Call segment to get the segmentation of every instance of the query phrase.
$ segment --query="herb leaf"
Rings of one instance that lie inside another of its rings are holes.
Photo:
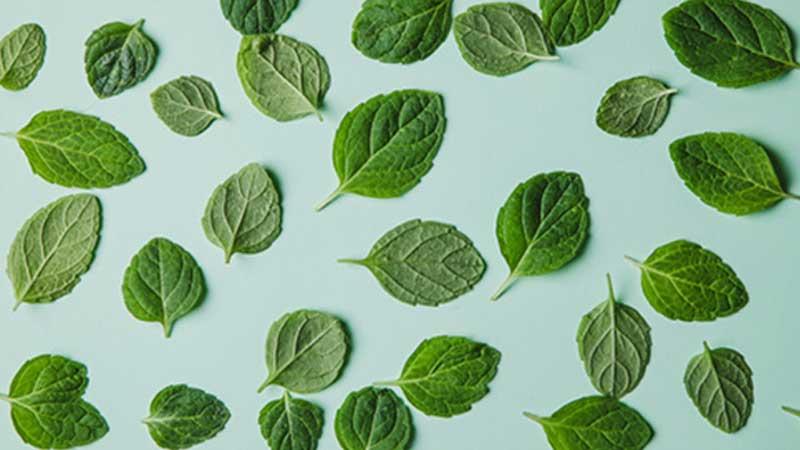
[[[618,82],[608,89],[601,102],[596,117],[596,122],[599,127],[610,134],[625,137],[639,137],[653,134],[663,125],[669,110],[669,97],[677,92],[656,79],[640,76]]]
[[[192,255],[180,246],[164,238],[155,238],[148,242],[134,257],[126,270],[122,289],[127,309],[137,319],[148,322],[158,322],[162,324],[165,337],[169,337],[175,322],[196,308],[202,301],[206,292],[206,286],[202,272]]]
[[[166,83],[151,93],[151,101],[154,109],[158,116],[172,131],[185,136],[197,136],[207,128],[217,119],[222,118],[216,94],[212,86],[208,81],[196,76],[184,76]]]
[[[143,420],[152,438],[159,447],[167,449],[185,449],[204,442],[214,437],[223,430],[230,417],[230,413],[225,404],[214,396],[199,389],[183,385],[172,385],[163,389],[155,396],[150,405],[150,416]]]
[[[437,222],[416,219],[404,223],[391,230],[378,240],[367,257],[361,260],[344,259],[339,261],[364,266],[370,270],[388,293],[400,301],[413,305],[436,306],[451,301],[469,291],[479,282],[485,270],[485,263],[467,236],[461,233],[453,226]]]
[[[510,269],[510,274],[491,299],[497,300],[509,286],[519,277],[545,274],[559,269],[574,259],[587,239],[589,224],[588,199],[585,195],[582,179],[579,174],[566,172],[554,172],[537,175],[518,185],[498,213],[496,232],[501,251]]]
[[[224,16],[236,30],[245,35],[272,33],[278,30],[281,25],[286,22],[298,4],[300,0],[221,0],[220,3]]]
[[[100,412],[93,406],[82,399],[89,382],[86,367],[82,364],[64,357],[55,355],[40,355],[28,361],[19,369],[12,382],[8,396],[0,395],[0,399],[10,402],[12,421],[17,432],[24,442],[37,448],[48,449],[65,449],[88,445],[100,439],[108,433],[109,427]]]
[[[752,371],[741,354],[734,350],[727,348],[710,349],[704,342],[704,351],[691,359],[685,373],[684,382],[688,394],[701,414],[714,426],[727,433],[734,433],[744,427],[751,413],[754,400]]]
[[[766,150],[756,142],[745,136],[733,133],[704,133],[679,139],[671,144],[670,153],[676,169],[688,188],[705,203],[724,213],[744,215],[763,210],[784,199],[798,199],[799,197],[785,192],[780,183]]]
[[[610,275],[607,275],[609,294],[608,300],[594,308],[591,312],[583,317],[578,330],[577,339],[580,355],[592,383],[600,393],[619,399],[634,390],[643,377],[650,358],[652,343],[650,333],[650,327],[642,316],[634,308],[617,302],[614,295]]]
[[[455,37],[462,55],[467,63],[479,72],[496,76],[506,76],[520,71],[536,61],[545,60],[557,60],[554,47],[538,16],[527,8],[515,3],[488,3],[473,6],[455,18],[454,27]]]
[[[748,302],[748,295],[744,285],[732,269],[719,256],[695,243],[684,240],[677,240],[657,248],[643,263],[626,257],[642,270],[641,283],[644,294],[654,309],[669,319],[687,321],[712,321],[718,318],[730,316],[744,307]]]
[[[795,416],[800,417],[800,410],[792,408],[787,406],[783,406],[782,409],[786,412],[790,414]]]
[[[364,56],[386,63],[398,63],[407,64],[423,60],[432,54],[443,43],[450,31],[452,20],[452,0],[366,0],[363,5],[353,24],[352,35],[352,43]]]
[[[115,22],[104,25],[92,33],[86,42],[85,58],[85,65],[88,81],[97,96],[102,99],[117,95],[141,82],[147,77],[154,67],[158,53],[155,43],[142,31],[143,19],[132,25],[119,22]]]
[[[614,13],[620,0],[539,0],[544,24],[557,46],[562,47],[576,44],[586,39],[596,31],[600,30]]]
[[[634,409],[615,399],[607,397],[594,396],[579,399],[571,402],[561,408],[549,417],[541,417],[525,412],[525,416],[538,423],[543,427],[553,450],[643,450],[652,439],[653,430],[646,420]]]
[[[413,424],[410,411],[403,401],[392,390],[368,387],[349,394],[342,405],[336,413],[335,428],[337,439],[343,450],[405,450],[409,448],[413,434]]]
[[[318,212],[344,192],[375,198],[388,198],[401,196],[412,189],[433,166],[433,161],[442,143],[446,122],[443,98],[438,93],[416,90],[404,90],[376,96],[359,105],[345,116],[338,128],[334,142],[333,163],[340,182],[339,187],[317,207]]]
[[[289,393],[285,392],[282,399],[271,401],[261,410],[258,420],[262,435],[272,450],[315,450],[322,434],[324,419],[323,410],[318,406],[305,400],[292,398]]]
[[[664,14],[663,23],[666,39],[681,63],[697,75],[722,87],[739,88],[770,80],[800,66],[794,59],[791,36],[786,24],[772,11],[753,3],[740,0],[688,0]]]
[[[0,85],[6,89],[14,91],[22,90],[32,83],[44,63],[46,48],[46,37],[43,29],[37,24],[30,23],[18,27],[0,40]]]
[[[135,148],[126,137],[111,125],[95,117],[64,110],[53,110],[37,113],[26,126],[14,135],[29,161],[32,170],[47,181],[66,187],[91,188],[105,188],[126,183],[143,172],[145,165]]]
[[[226,263],[229,262],[234,253],[253,254],[261,252],[269,248],[281,232],[281,217],[280,196],[267,170],[256,162],[246,166],[217,187],[208,202],[202,222],[206,236],[215,245],[223,249]]]
[[[7,272],[14,288],[16,300],[15,309],[23,303],[35,304],[52,302],[68,294],[79,283],[81,276],[90,268],[100,234],[101,220],[100,202],[95,196],[87,194],[78,194],[60,198],[41,209],[28,219],[18,232],[11,246],[7,259]]]
[[[266,361],[269,374],[265,382],[259,387],[258,392],[262,392],[268,385],[279,385],[295,393],[313,393],[321,391],[333,383],[338,377],[345,363],[348,351],[348,339],[343,323],[332,315],[316,311],[306,310],[299,310],[284,315],[270,327],[266,344]]]
[[[468,412],[474,404],[487,395],[489,391],[488,385],[495,376],[501,357],[501,353],[489,345],[473,341],[465,337],[447,336],[439,336],[425,340],[421,343],[407,361],[398,380],[376,384],[400,387],[411,404],[420,411],[428,416],[449,417]]]
[[[244,90],[254,106],[265,115],[281,122],[295,120],[315,113],[322,121],[320,110],[330,85],[330,75],[328,66],[324,58],[310,45],[282,35],[257,35],[243,37],[237,59],[237,71]]]

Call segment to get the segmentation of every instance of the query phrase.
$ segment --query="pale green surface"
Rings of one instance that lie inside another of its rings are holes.
[[[149,166],[145,173],[124,186],[96,192],[104,204],[104,226],[96,261],[72,294],[51,305],[22,307],[12,314],[12,289],[6,277],[0,277],[0,387],[2,392],[21,363],[38,353],[57,352],[86,363],[92,380],[86,397],[102,411],[112,430],[92,450],[138,450],[155,448],[141,422],[153,395],[170,383],[188,383],[213,393],[227,403],[233,416],[225,430],[202,450],[253,450],[266,448],[256,422],[261,407],[281,395],[278,387],[254,394],[265,373],[263,344],[269,325],[288,310],[317,308],[341,316],[351,327],[354,351],[340,381],[321,393],[304,397],[326,408],[322,450],[337,448],[333,428],[335,410],[348,393],[376,380],[396,378],[408,356],[423,338],[445,333],[462,334],[500,349],[504,355],[490,394],[465,415],[446,420],[429,419],[414,411],[417,450],[543,450],[549,448],[540,427],[521,416],[523,409],[547,415],[569,401],[595,393],[580,363],[574,336],[582,315],[606,297],[604,274],[611,271],[620,301],[635,306],[653,327],[653,356],[642,384],[624,400],[648,418],[657,434],[648,450],[795,450],[800,436],[800,422],[779,409],[782,404],[800,406],[797,334],[800,306],[797,290],[799,202],[786,201],[764,212],[743,218],[725,216],[702,204],[681,183],[669,159],[668,144],[676,138],[709,130],[743,132],[776,153],[789,177],[788,190],[800,192],[799,73],[743,90],[723,90],[694,76],[675,59],[662,36],[660,17],[677,0],[624,1],[605,27],[580,45],[560,50],[561,63],[537,64],[504,80],[478,74],[462,60],[452,36],[429,60],[409,66],[386,65],[364,58],[350,43],[350,27],[360,1],[305,0],[281,30],[315,46],[331,65],[332,83],[322,124],[314,118],[279,125],[252,108],[236,77],[235,58],[240,38],[223,17],[216,0],[143,0],[134,2],[25,0],[4,2],[0,35],[27,21],[38,21],[48,33],[48,54],[43,70],[27,90],[17,93],[0,91],[0,131],[17,130],[40,110],[63,107],[100,116],[128,135]],[[400,199],[380,200],[345,195],[320,214],[311,208],[338,184],[331,163],[332,138],[340,118],[360,101],[400,88],[430,89],[444,93],[449,121],[444,143],[434,167],[417,188]],[[534,174],[559,169],[580,172],[591,200],[592,236],[583,255],[558,274],[521,280],[496,304],[487,300],[508,272],[493,235],[496,212],[515,185]],[[361,256],[385,231],[412,217],[450,222],[470,237],[487,260],[488,272],[472,293],[438,309],[409,307],[390,298],[364,269],[337,264],[336,258]],[[677,238],[689,238],[720,254],[737,272],[751,292],[751,303],[734,317],[707,324],[673,323],[656,314],[640,293],[638,271],[622,260],[623,253],[643,259],[657,246]],[[126,313],[120,288],[125,267],[140,247],[159,234],[177,241],[195,256],[204,269],[210,292],[203,306],[180,322],[170,340]],[[267,253],[237,257],[227,267],[199,223],[209,194],[227,177],[251,161],[263,162],[275,173],[283,193],[284,231]],[[697,413],[681,384],[686,365],[706,338],[713,347],[727,346],[741,350],[754,370],[756,404],[748,427],[732,437],[715,430]],[[98,101],[85,81],[82,44],[93,28],[112,20],[132,22],[142,18],[161,51],[156,68],[146,81],[112,99]],[[606,88],[618,80],[640,74],[653,76],[680,90],[665,124],[655,136],[638,140],[612,137],[595,127],[594,113]],[[226,116],[197,138],[182,138],[165,128],[150,107],[149,92],[176,76],[199,75],[214,83]],[[37,209],[72,190],[50,185],[33,175],[14,140],[0,140],[0,245],[3,259],[18,227]],[[800,30],[800,6],[795,0],[762,0],[796,30]],[[12,428],[6,406],[0,404],[0,450],[24,449]],[[457,14],[478,1],[458,0],[453,10]]]

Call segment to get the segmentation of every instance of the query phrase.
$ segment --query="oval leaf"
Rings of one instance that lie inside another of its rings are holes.
[[[536,61],[557,60],[554,47],[538,16],[527,8],[515,3],[488,3],[473,6],[455,18],[454,27],[455,37],[464,60],[476,70],[489,75],[504,76],[519,72]]]
[[[43,65],[46,51],[46,37],[43,29],[37,24],[30,23],[18,27],[0,40],[0,85],[6,89],[14,91],[22,90],[32,83],[39,71]]]
[[[117,95],[139,83],[147,77],[154,67],[158,53],[155,43],[142,31],[143,19],[132,25],[119,22],[115,22],[104,25],[92,33],[86,42],[85,58],[85,66],[88,82],[97,96],[102,99]]]
[[[650,333],[650,327],[645,320],[634,308],[617,302],[614,294],[610,276],[607,276],[609,296],[607,301],[597,306],[588,314],[583,317],[578,330],[577,337],[580,357],[593,384],[600,393],[619,399],[634,390],[643,377],[650,358],[652,343]]]
[[[281,25],[286,22],[298,4],[299,0],[221,0],[220,3],[224,16],[236,30],[245,35],[272,33],[278,30]]]
[[[794,59],[791,35],[785,23],[773,12],[756,4],[740,0],[689,0],[672,9],[663,16],[663,23],[666,39],[681,63],[697,75],[722,87],[740,88],[775,78],[800,66]]]
[[[159,447],[167,449],[185,449],[204,442],[214,437],[224,429],[230,417],[230,413],[225,404],[214,396],[199,389],[183,385],[172,385],[163,389],[155,396],[150,405],[150,415],[142,421],[147,427],[152,439]]]
[[[350,393],[336,414],[335,425],[335,430],[338,441],[343,450],[405,450],[409,448],[413,434],[413,424],[410,411],[401,398],[389,389],[383,389],[368,387],[358,391]]]
[[[618,82],[608,89],[601,101],[596,117],[596,123],[603,130],[610,134],[625,137],[640,137],[654,134],[663,124],[668,113],[670,96],[677,92],[656,79],[640,76]]]
[[[246,166],[215,189],[207,205],[202,221],[206,236],[213,244],[224,250],[225,262],[229,262],[233,253],[253,254],[261,252],[269,248],[281,232],[281,215],[280,196],[267,170],[258,164],[254,163]]]
[[[214,120],[222,118],[216,94],[211,84],[202,78],[194,76],[184,76],[169,82],[155,90],[151,95],[151,102],[156,113],[159,117],[172,131],[185,136],[196,136],[203,132]]]
[[[754,397],[752,371],[741,354],[734,350],[727,348],[710,349],[704,342],[704,351],[691,359],[685,373],[684,382],[688,394],[701,414],[714,426],[727,433],[737,432],[745,426],[752,411]]]
[[[261,392],[270,385],[279,385],[293,392],[300,393],[312,393],[319,392],[333,383],[338,377],[344,365],[348,350],[348,339],[343,323],[333,316],[322,312],[306,310],[299,310],[283,316],[271,326],[266,343],[266,361],[269,374],[267,379],[257,391]]]
[[[304,400],[292,398],[289,393],[285,392],[283,398],[268,403],[261,411],[258,420],[262,435],[272,450],[315,450],[322,433],[324,418],[323,410],[315,404]]]
[[[122,289],[127,309],[136,318],[143,321],[161,323],[166,337],[170,336],[175,322],[199,306],[205,296],[206,288],[202,272],[192,255],[178,245],[164,238],[155,238],[148,242],[134,257],[126,270]]]
[[[540,0],[540,7],[542,11],[543,23],[558,47],[568,46],[579,43],[587,38],[596,31],[600,30],[614,13],[620,0]]]
[[[237,71],[244,90],[254,106],[267,116],[282,122],[295,120],[315,113],[321,119],[320,109],[330,85],[330,73],[325,59],[311,46],[286,36],[278,35],[243,36],[237,59]]]
[[[744,285],[732,269],[717,255],[697,244],[684,240],[677,240],[659,247],[642,263],[631,258],[627,258],[642,270],[641,283],[644,294],[654,309],[669,319],[687,321],[712,321],[718,318],[730,316],[744,307],[748,302],[748,295]]]
[[[467,236],[461,233],[454,226],[441,223],[416,219],[404,223],[386,233],[374,246],[367,257],[361,260],[344,259],[339,261],[364,266],[370,270],[388,293],[400,301],[413,305],[436,306],[453,300],[471,290],[480,280],[485,270],[485,263]]]
[[[510,269],[510,274],[491,299],[496,300],[519,277],[545,274],[559,269],[574,259],[577,255],[588,237],[589,220],[588,201],[580,174],[565,172],[553,172],[535,176],[517,186],[499,212],[497,218],[496,233],[501,251]]]
[[[366,57],[386,63],[398,63],[407,64],[422,60],[428,57],[445,41],[450,31],[452,20],[452,0],[366,0],[363,5],[353,24],[352,37],[353,45]]]
[[[446,122],[443,99],[438,93],[415,90],[405,90],[377,96],[358,106],[345,116],[336,133],[333,152],[333,163],[340,182],[339,187],[316,208],[321,210],[341,194],[349,193],[376,198],[398,197],[411,190],[433,166],[433,161],[442,143]]]

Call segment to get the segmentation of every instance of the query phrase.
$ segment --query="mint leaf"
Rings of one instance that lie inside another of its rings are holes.
[[[0,85],[6,89],[14,91],[22,90],[32,83],[44,63],[46,48],[46,37],[43,29],[38,24],[30,23],[16,28],[0,40]]]
[[[610,276],[607,275],[609,293],[607,301],[597,306],[581,320],[577,335],[579,354],[592,383],[600,393],[619,399],[634,390],[643,377],[650,359],[652,343],[649,325],[635,308],[616,302]]]
[[[416,90],[405,90],[377,96],[359,105],[345,116],[338,128],[334,142],[333,163],[340,183],[337,189],[316,207],[318,212],[344,192],[375,198],[388,198],[401,196],[417,185],[433,166],[433,161],[442,143],[446,123],[443,98],[438,93]]]
[[[663,25],[666,39],[680,62],[695,74],[722,87],[739,88],[770,80],[800,66],[794,59],[791,35],[785,23],[772,11],[756,4],[740,0],[689,0],[675,7],[663,16]]]
[[[744,285],[732,269],[719,256],[695,243],[684,240],[676,240],[658,248],[642,263],[630,257],[626,257],[642,270],[641,285],[645,296],[654,309],[669,319],[687,321],[711,321],[734,314],[748,304],[748,295]]]
[[[510,269],[510,274],[492,297],[492,301],[498,299],[517,278],[545,274],[559,269],[574,259],[582,247],[588,236],[589,221],[588,202],[580,174],[565,172],[552,172],[537,175],[518,185],[498,213],[496,228],[496,233],[501,251]]]
[[[279,194],[267,170],[257,163],[252,163],[243,168],[215,189],[207,205],[202,221],[205,234],[209,240],[224,251],[225,263],[229,262],[234,253],[253,254],[264,251],[270,247],[280,234],[282,213]]]
[[[279,385],[295,393],[313,393],[321,391],[333,383],[338,377],[345,363],[349,347],[347,334],[341,321],[329,314],[308,310],[300,310],[284,315],[270,327],[266,343],[266,361],[269,374],[265,382],[258,388],[260,393],[270,385]]]
[[[551,447],[556,450],[643,450],[653,438],[653,430],[646,420],[634,409],[613,398],[595,396],[582,398],[569,403],[558,410],[551,417],[540,417],[530,413],[525,413],[526,417],[540,424],[544,429]]]
[[[476,342],[464,337],[450,336],[439,336],[424,340],[406,362],[399,379],[394,381],[377,383],[379,385],[398,386],[412,405],[427,416],[450,417],[468,412],[473,405],[489,393],[489,384],[495,377],[502,353],[487,344]]]
[[[727,433],[737,432],[744,427],[751,413],[754,400],[752,371],[741,354],[732,349],[726,348],[712,349],[704,342],[704,351],[690,360],[684,378],[684,383],[688,394],[701,414],[714,426]]]
[[[644,76],[640,76],[618,82],[606,91],[597,112],[596,121],[598,127],[610,134],[625,137],[640,137],[654,134],[663,125],[669,110],[670,97],[678,91],[670,88],[658,80]]]
[[[185,136],[197,136],[207,128],[217,119],[222,118],[216,94],[211,84],[202,78],[194,76],[184,76],[167,83],[155,90],[151,95],[152,106],[159,117],[172,131]]]
[[[378,240],[367,257],[361,260],[344,259],[339,261],[364,266],[370,270],[388,293],[400,301],[413,305],[436,306],[449,302],[469,291],[480,281],[485,270],[485,263],[467,236],[459,232],[454,226],[436,222],[416,219],[404,223],[391,230]]]
[[[272,450],[315,450],[322,434],[324,419],[323,411],[319,406],[304,400],[292,398],[289,393],[285,392],[282,399],[271,401],[261,410],[258,421],[262,435]]]
[[[101,214],[100,202],[95,196],[87,194],[78,194],[60,198],[41,209],[28,219],[18,232],[11,246],[7,259],[7,272],[15,293],[16,300],[15,309],[23,303],[35,304],[50,303],[68,294],[78,283],[82,275],[87,272],[93,260],[96,247],[100,236]]]
[[[199,306],[205,296],[206,288],[203,273],[192,255],[180,246],[164,238],[155,238],[148,242],[133,258],[125,273],[122,291],[128,311],[136,318],[143,321],[161,323],[165,337],[169,337],[175,322]]]
[[[407,450],[410,446],[414,432],[412,419],[409,409],[402,400],[392,390],[367,387],[349,394],[336,414],[335,425],[336,437],[343,450]]]
[[[614,13],[620,0],[540,0],[539,4],[542,11],[544,25],[555,42],[557,46],[562,47],[576,44],[586,39],[596,31],[600,30]]]
[[[106,188],[126,183],[143,172],[145,166],[136,149],[125,136],[109,124],[95,117],[65,110],[54,110],[37,113],[26,126],[11,136],[15,137],[29,161],[32,171],[47,181],[66,187],[91,188]]]
[[[220,3],[224,16],[236,30],[245,35],[272,33],[278,30],[281,25],[286,22],[298,4],[299,0],[221,0]]]
[[[425,59],[437,50],[448,36],[452,21],[452,0],[366,0],[363,5],[353,24],[352,35],[352,43],[364,56],[386,63],[397,63],[408,64]]]
[[[144,18],[132,25],[119,22],[115,22],[104,25],[92,33],[86,42],[85,59],[85,66],[88,82],[97,96],[102,99],[117,95],[143,81],[153,69],[158,55],[158,50],[155,44],[142,30]]]
[[[671,144],[670,153],[678,173],[689,189],[705,203],[724,213],[739,215],[749,214],[763,210],[784,199],[800,199],[800,197],[785,192],[780,183],[767,152],[760,144],[745,136],[733,133],[704,133],[679,139]]]
[[[155,396],[150,405],[150,415],[142,421],[147,427],[152,439],[159,447],[172,450],[189,448],[213,438],[224,429],[231,415],[225,404],[214,396],[199,389],[183,385],[172,385],[163,389]]]
[[[8,402],[11,406],[12,421],[19,436],[26,443],[36,448],[49,449],[65,449],[88,445],[100,439],[108,433],[109,427],[100,412],[93,406],[82,399],[89,382],[86,366],[62,356],[52,355],[40,355],[28,361],[19,369],[12,382],[9,395],[0,395],[0,399]]]
[[[291,121],[315,114],[322,120],[320,111],[326,94],[330,86],[330,75],[328,66],[324,58],[310,45],[282,35],[243,36],[237,58],[237,71],[244,90],[254,106],[264,114],[280,122]]]
[[[504,76],[519,72],[536,61],[558,60],[553,44],[537,15],[528,9],[516,3],[488,3],[473,6],[455,18],[454,27],[455,38],[466,62],[476,70],[489,75]]]

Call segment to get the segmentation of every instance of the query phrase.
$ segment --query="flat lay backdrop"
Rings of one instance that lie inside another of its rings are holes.
[[[409,66],[389,65],[366,59],[350,43],[350,29],[361,3],[357,0],[304,0],[280,31],[311,44],[328,60],[333,78],[321,123],[314,117],[282,125],[258,113],[243,93],[234,68],[240,37],[223,18],[217,0],[59,1],[3,1],[0,35],[30,20],[45,27],[48,49],[44,68],[30,88],[17,94],[0,90],[0,131],[17,131],[39,110],[65,108],[99,116],[128,135],[148,165],[145,173],[126,185],[96,192],[103,204],[103,233],[94,264],[71,295],[45,307],[25,305],[12,314],[13,291],[6,277],[0,277],[0,392],[25,360],[42,353],[61,353],[87,364],[91,380],[87,397],[107,418],[112,431],[91,449],[135,450],[155,448],[141,422],[155,393],[170,383],[188,383],[214,393],[227,403],[233,416],[224,432],[201,447],[208,450],[253,450],[267,447],[256,424],[259,408],[282,393],[273,386],[260,396],[254,391],[265,377],[264,342],[269,325],[283,313],[301,308],[319,309],[339,315],[351,328],[352,354],[340,381],[319,394],[304,396],[325,408],[325,430],[319,449],[338,449],[333,429],[334,413],[348,393],[376,381],[395,378],[417,344],[426,337],[454,333],[492,344],[504,355],[490,394],[465,415],[450,419],[428,418],[414,410],[417,450],[543,450],[549,448],[540,426],[522,417],[522,410],[548,415],[565,403],[594,392],[578,358],[575,334],[581,316],[606,297],[605,272],[611,272],[620,300],[636,307],[653,327],[653,357],[641,386],[624,400],[646,417],[657,433],[648,450],[702,449],[707,450],[794,450],[800,440],[800,421],[780,411],[781,404],[800,406],[800,361],[797,354],[799,305],[800,203],[788,201],[746,219],[723,215],[702,204],[681,183],[668,156],[671,140],[703,131],[738,131],[759,140],[779,159],[788,190],[800,193],[800,73],[744,90],[724,90],[694,76],[676,60],[664,39],[660,18],[677,0],[624,0],[605,28],[577,46],[559,49],[560,63],[540,63],[505,79],[482,76],[463,62],[452,35],[431,58]],[[346,111],[373,95],[403,88],[422,88],[444,93],[449,126],[435,166],[418,187],[400,199],[378,200],[345,195],[319,214],[311,208],[337,185],[331,162],[332,138]],[[591,200],[591,237],[581,257],[558,273],[519,281],[498,303],[487,300],[508,272],[493,235],[497,211],[516,184],[537,173],[562,169],[580,172]],[[418,217],[452,223],[471,238],[489,265],[483,280],[471,293],[438,309],[409,307],[387,296],[366,269],[336,264],[337,257],[363,257],[381,234],[405,220]],[[720,254],[737,272],[749,289],[751,303],[735,316],[707,324],[671,322],[654,312],[642,295],[637,271],[622,259],[625,254],[644,259],[655,247],[677,238],[691,239]],[[203,267],[210,292],[203,307],[176,324],[172,339],[164,339],[159,325],[135,321],[125,308],[121,293],[122,274],[134,252],[154,236],[166,236],[188,249]],[[222,252],[207,241],[199,222],[212,189],[247,163],[260,161],[275,173],[283,196],[284,231],[271,249],[257,256],[236,256],[225,266]],[[741,350],[754,370],[756,403],[748,427],[732,437],[716,430],[699,415],[684,390],[682,377],[689,358],[702,350],[702,341]],[[85,80],[82,45],[92,30],[109,21],[133,22],[141,18],[160,49],[159,63],[146,81],[117,97],[98,101]],[[664,127],[652,138],[626,140],[604,134],[594,124],[595,111],[604,90],[616,81],[638,75],[651,75],[680,90]],[[198,138],[182,138],[165,128],[151,109],[149,93],[164,82],[190,73],[212,81],[226,116]],[[1,139],[0,152],[0,253],[5,254],[18,228],[37,208],[73,191],[49,184],[33,174],[15,141]],[[799,31],[800,4],[793,0],[760,0]],[[0,404],[0,449],[24,449]],[[455,0],[455,15],[479,0]],[[534,0],[522,2],[538,12]]]

